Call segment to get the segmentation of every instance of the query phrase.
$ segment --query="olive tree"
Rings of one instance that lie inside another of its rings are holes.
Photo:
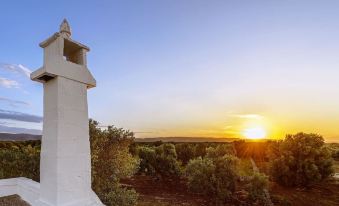
[[[315,134],[298,133],[294,135],[287,135],[285,139],[271,145],[271,150],[274,151],[270,153],[271,163],[271,175],[275,181],[283,185],[290,186],[308,186],[313,183],[320,181],[324,179],[333,173],[331,154],[327,147],[325,146],[323,137],[319,135]]]
[[[249,189],[248,187],[249,196],[250,200],[255,201],[263,202],[265,195],[264,190],[267,189],[268,185],[268,177],[262,173],[256,172],[255,172],[249,182]]]
[[[226,202],[231,200],[236,187],[237,171],[238,159],[232,155],[226,155],[215,158],[204,158],[204,159],[200,157],[190,161],[186,168],[186,172],[188,180],[188,184],[189,188],[192,192],[201,194],[209,197],[213,200],[216,205],[222,205]]]
[[[137,152],[140,159],[140,164],[139,171],[149,175],[155,175],[156,171],[156,165],[157,163],[155,149],[151,147],[141,146],[137,148]]]
[[[166,143],[159,146],[155,148],[156,156],[156,160],[157,162],[156,167],[157,173],[159,173],[162,177],[165,176],[179,176],[181,172],[179,163],[177,160],[177,155],[174,144]]]
[[[190,143],[178,143],[180,144],[176,144],[175,146],[179,161],[180,160],[185,166],[189,161],[189,160],[194,158],[195,154],[195,148],[196,148],[194,144]]]
[[[138,147],[138,153],[140,160],[140,169],[139,171],[149,175],[158,175],[161,177],[175,176],[179,176],[181,172],[179,163],[177,160],[177,155],[176,150],[174,144],[166,143],[156,147],[152,147],[142,146]]]
[[[209,158],[216,158],[221,157],[225,155],[233,155],[235,154],[234,151],[232,144],[227,143],[223,143],[219,145],[218,145],[215,147],[208,147],[206,150],[206,157]]]
[[[98,121],[90,120],[89,124],[90,132],[92,167],[92,187],[99,197],[107,205],[118,206],[127,206],[136,205],[137,197],[137,193],[133,190],[120,187],[119,179],[129,177],[137,171],[138,165],[138,160],[133,157],[129,152],[129,145],[134,141],[134,134],[127,130],[110,126],[106,130],[101,130],[98,126]]]

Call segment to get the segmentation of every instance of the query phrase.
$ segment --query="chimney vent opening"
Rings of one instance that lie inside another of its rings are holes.
[[[84,65],[84,59],[83,50],[80,46],[73,42],[67,39],[64,39],[64,48],[63,55],[65,60],[76,64],[83,65]]]

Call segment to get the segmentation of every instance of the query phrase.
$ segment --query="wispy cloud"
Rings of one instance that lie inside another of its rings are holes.
[[[12,123],[4,121],[0,121],[0,125],[13,125],[15,123]]]
[[[24,113],[18,112],[13,111],[3,110],[0,109],[0,119],[3,119],[14,120],[26,122],[41,123],[42,121],[42,117],[40,116]]]
[[[11,99],[3,97],[0,96],[0,102],[4,102],[9,104],[9,105],[13,107],[22,106],[29,106],[30,104],[28,102],[16,100]]]
[[[234,127],[231,125],[226,125],[226,127],[225,125],[223,129],[226,130]]]
[[[262,119],[263,117],[262,115],[256,114],[232,114],[229,116],[233,117],[245,119]]]
[[[32,71],[26,67],[20,64],[14,64],[0,63],[0,68],[8,71],[21,74],[29,78]]]
[[[0,126],[0,132],[3,133],[19,133],[32,134],[41,135],[42,133],[42,131],[37,129],[31,129],[16,127],[12,127],[1,125]]]
[[[14,80],[11,80],[6,78],[0,77],[0,86],[2,86],[6,88],[17,88],[19,87],[19,83]]]

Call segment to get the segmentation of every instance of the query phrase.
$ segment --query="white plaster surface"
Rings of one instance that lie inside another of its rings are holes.
[[[94,194],[91,189],[91,172],[90,151],[87,104],[87,85],[61,76],[58,76],[44,83],[44,121],[42,143],[40,175],[41,183],[41,190],[40,199],[41,205],[64,205],[86,205],[86,202],[91,202]]]
[[[39,197],[40,188],[40,184],[34,181],[27,178],[21,177],[17,178],[5,179],[0,180],[0,196],[7,196],[17,194],[24,200],[30,204],[34,206],[36,201]]]
[[[21,177],[17,178],[5,179],[0,179],[0,197],[5,196],[13,195],[16,194],[18,195],[24,200],[28,203],[33,206],[38,205],[50,206],[52,204],[44,203],[40,201],[39,202],[40,190],[40,185],[39,183],[27,178]],[[91,193],[87,199],[88,200],[80,200],[74,201],[68,204],[64,204],[64,206],[71,206],[75,205],[78,206],[82,205],[86,206],[90,206],[103,205],[94,193]]]
[[[65,39],[63,36],[59,35],[54,41],[44,48],[44,66],[33,72],[32,71],[31,78],[35,81],[40,81],[38,78],[45,74],[48,74],[52,76],[62,76],[77,81],[81,82],[85,84],[89,87],[96,87],[96,82],[87,67],[86,62],[86,55],[87,49],[79,47],[78,49],[82,50],[81,54],[82,56],[82,65],[70,62],[65,60],[63,56],[64,49],[65,45]],[[67,39],[71,42],[73,40]]]

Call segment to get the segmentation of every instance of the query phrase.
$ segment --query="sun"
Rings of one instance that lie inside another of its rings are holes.
[[[266,133],[265,129],[259,126],[257,127],[246,128],[242,133],[247,139],[262,139],[266,137]]]

